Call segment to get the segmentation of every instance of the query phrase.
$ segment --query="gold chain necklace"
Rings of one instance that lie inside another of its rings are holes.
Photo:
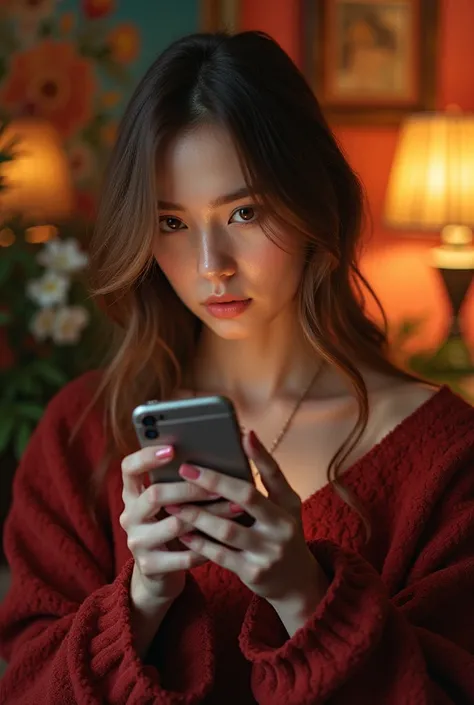
[[[308,384],[304,389],[300,396],[296,401],[278,433],[270,445],[268,449],[270,455],[273,455],[281,443],[288,431],[297,413],[313,386],[323,367],[323,363],[321,363]],[[249,461],[253,477],[255,482],[261,481],[261,475],[253,460]],[[245,428],[241,426],[242,432],[245,432]]]
[[[280,430],[268,448],[270,455],[273,455],[285,437],[296,415],[302,404],[307,397],[322,369],[325,362],[322,362],[310,380],[307,386],[305,387],[293,406],[283,424]],[[254,479],[257,483],[260,477],[260,474],[254,462],[250,459],[250,465]],[[197,396],[195,388],[193,391],[193,397]],[[245,433],[245,428],[241,425],[241,431]]]

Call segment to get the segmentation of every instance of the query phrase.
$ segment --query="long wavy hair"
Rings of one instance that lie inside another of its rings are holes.
[[[386,334],[365,314],[364,293],[376,298],[357,266],[358,247],[363,223],[363,191],[327,124],[316,99],[299,70],[275,41],[261,31],[235,34],[195,34],[175,41],[154,62],[134,92],[124,116],[106,176],[97,223],[90,247],[92,288],[102,307],[116,324],[119,336],[101,380],[96,399],[103,399],[111,449],[122,455],[137,447],[131,423],[132,408],[148,399],[168,399],[178,390],[194,358],[202,325],[179,299],[152,257],[152,243],[157,231],[156,159],[179,134],[205,122],[224,126],[232,136],[240,157],[248,188],[271,214],[273,223],[290,231],[307,254],[298,293],[298,315],[302,330],[317,355],[336,368],[351,382],[358,404],[358,417],[353,429],[328,465],[328,478],[345,494],[337,475],[345,459],[356,446],[367,425],[369,413],[368,394],[359,366],[401,378],[408,378],[387,359]]]

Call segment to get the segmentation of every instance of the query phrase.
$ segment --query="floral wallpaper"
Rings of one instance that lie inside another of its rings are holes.
[[[0,0],[0,111],[4,116],[35,115],[48,119],[60,133],[69,159],[75,184],[78,215],[91,220],[95,213],[97,189],[108,152],[114,141],[120,116],[136,83],[157,54],[174,38],[199,28],[200,0],[51,0]]]

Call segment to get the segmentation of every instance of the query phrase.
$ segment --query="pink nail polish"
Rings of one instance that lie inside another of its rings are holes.
[[[200,470],[194,466],[185,464],[180,467],[179,472],[180,476],[186,479],[195,480],[199,478],[200,474]]]
[[[230,509],[231,513],[236,514],[241,513],[244,511],[240,505],[231,502],[230,505]]]
[[[170,446],[166,446],[159,448],[155,453],[155,455],[158,459],[163,460],[172,458],[173,454],[173,448]]]

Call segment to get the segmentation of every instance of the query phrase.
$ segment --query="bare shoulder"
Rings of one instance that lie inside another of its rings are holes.
[[[407,380],[395,380],[387,378],[383,379],[373,380],[368,381],[369,402],[372,413],[376,413],[379,418],[383,418],[388,426],[392,427],[410,416],[437,394],[440,388],[425,383]]]

